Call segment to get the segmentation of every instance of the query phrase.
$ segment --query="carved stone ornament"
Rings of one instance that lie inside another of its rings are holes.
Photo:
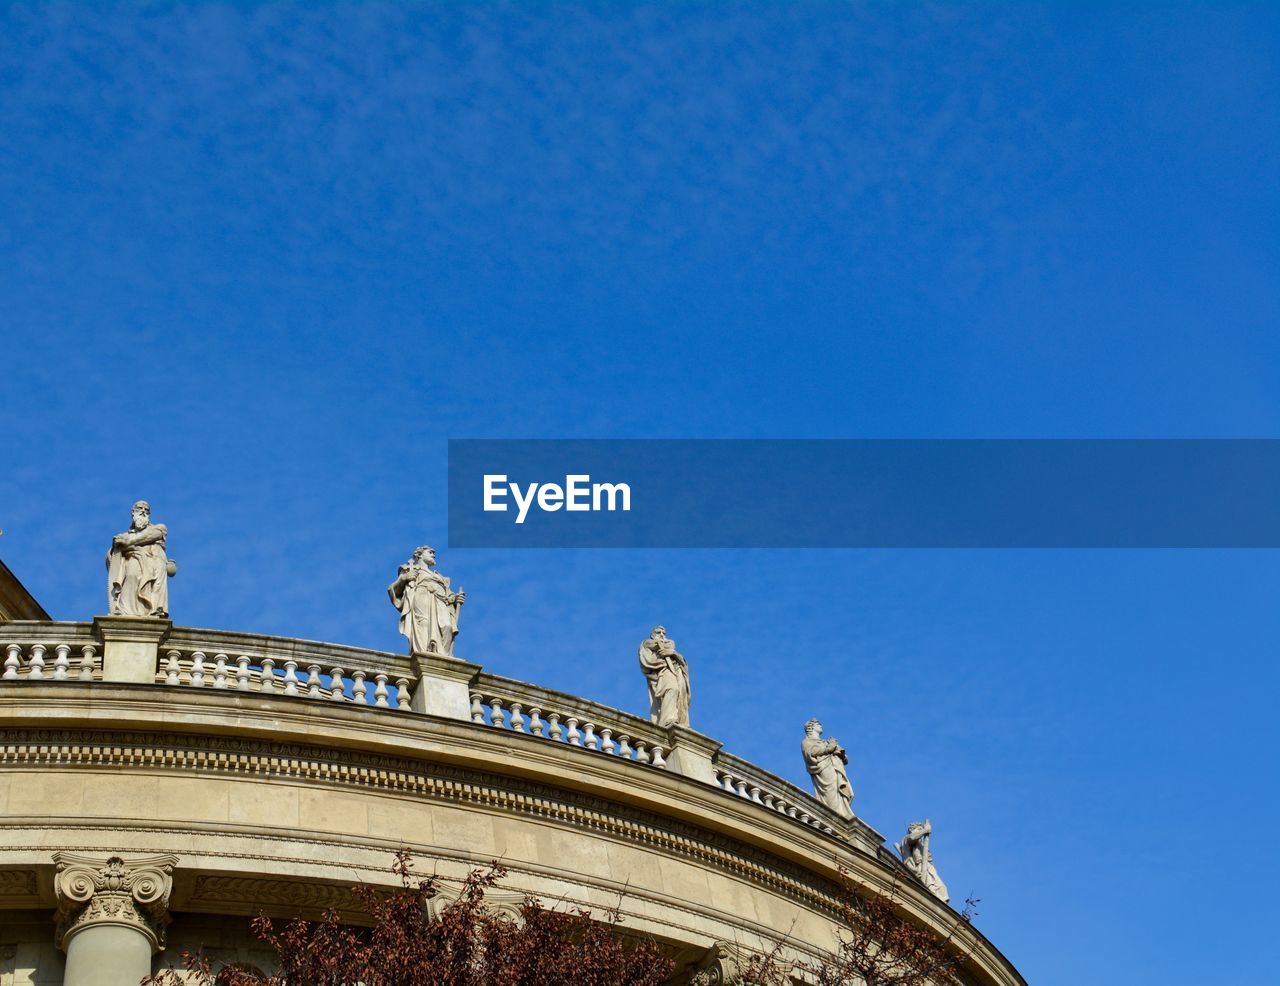
[[[172,884],[172,872],[178,861],[175,855],[153,856],[126,861],[116,855],[104,860],[58,852],[53,857],[57,868],[54,884],[58,907],[55,917],[57,946],[65,949],[69,938],[86,927],[98,924],[109,924],[130,927],[144,934],[151,943],[154,952],[164,949],[166,929],[170,921],[168,907]]]
[[[742,981],[742,966],[739,960],[738,950],[727,942],[716,942],[708,950],[705,956],[697,963],[688,980],[690,986],[735,986]]]
[[[527,898],[526,894],[515,892],[498,892],[488,889],[483,896],[483,909],[492,916],[511,921],[518,925],[524,925],[524,917],[522,906]],[[436,892],[427,902],[427,913],[432,920],[439,920],[447,908],[459,900],[463,885],[457,881],[438,880]]]

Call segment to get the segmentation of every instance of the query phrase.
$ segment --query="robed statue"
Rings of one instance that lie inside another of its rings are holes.
[[[674,642],[667,637],[663,626],[653,628],[649,638],[639,646],[639,664],[647,680],[651,707],[651,721],[663,728],[679,725],[688,726],[691,696],[688,668],[685,658],[676,651]]]
[[[459,631],[459,610],[465,599],[465,592],[451,592],[449,578],[435,571],[436,557],[434,549],[427,545],[416,549],[410,561],[400,566],[397,579],[387,588],[391,601],[400,613],[399,631],[409,639],[410,654],[434,654],[453,656],[454,641]]]
[[[817,719],[810,719],[805,726],[806,735],[802,743],[802,753],[806,767],[811,776],[816,798],[844,819],[853,819],[851,804],[854,794],[846,770],[848,758],[846,752],[836,739],[822,739],[823,727]]]
[[[932,831],[931,822],[927,819],[923,822],[909,822],[907,833],[896,847],[907,869],[920,880],[929,891],[945,903],[949,901],[948,890],[940,878],[934,864],[929,842]]]
[[[131,529],[115,536],[106,558],[109,587],[109,615],[165,618],[169,617],[167,579],[177,573],[176,563],[166,557],[167,526],[151,523],[149,503],[141,500],[133,504]]]

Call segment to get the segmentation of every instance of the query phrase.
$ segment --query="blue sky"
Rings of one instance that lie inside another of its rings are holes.
[[[856,811],[892,839],[909,818],[932,817],[938,867],[957,898],[982,897],[978,924],[1035,985],[1265,983],[1276,966],[1276,656],[1280,649],[1280,559],[1274,551],[450,551],[444,544],[447,437],[1270,437],[1280,432],[1280,60],[1280,10],[1268,5],[796,5],[4,5],[0,30],[0,554],[59,619],[86,619],[104,608],[102,555],[136,497],[148,497],[181,566],[170,597],[176,621],[401,649],[385,588],[415,544],[441,544],[441,567],[469,592],[459,652],[491,669],[639,711],[645,700],[634,648],[660,620],[693,664],[695,725],[733,750],[801,783],[801,724],[815,714],[850,748]]]

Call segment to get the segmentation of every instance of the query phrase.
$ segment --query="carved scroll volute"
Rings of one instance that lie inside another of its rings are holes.
[[[116,855],[105,860],[57,852],[53,857],[57,868],[54,881],[55,893],[58,901],[56,943],[65,949],[67,939],[82,929],[95,924],[112,924],[130,927],[145,935],[156,952],[164,948],[166,930],[170,921],[168,907],[172,884],[172,872],[178,861],[176,856],[168,855],[139,858],[127,861]]]
[[[734,948],[726,942],[717,942],[710,948],[693,973],[690,979],[692,986],[734,986],[741,983],[741,971]]]

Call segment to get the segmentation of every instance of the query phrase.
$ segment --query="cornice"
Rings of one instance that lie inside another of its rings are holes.
[[[622,842],[654,848],[668,855],[686,857],[832,914],[837,907],[834,886],[822,877],[727,836],[590,794],[555,788],[543,783],[445,764],[431,764],[398,757],[347,750],[336,751],[306,744],[272,742],[253,738],[203,737],[135,731],[25,729],[1,731],[0,768],[132,768],[149,771],[165,770],[256,777],[266,781],[304,782],[385,792],[433,803],[527,817],[612,837]]]
[[[0,770],[52,766],[192,772],[260,777],[265,781],[355,787],[576,827],[622,841],[693,859],[771,889],[808,906],[829,912],[841,868],[870,893],[892,893],[912,919],[952,936],[959,950],[973,956],[987,983],[1020,984],[1022,980],[983,936],[922,890],[903,880],[900,868],[714,787],[645,765],[486,726],[427,716],[269,696],[142,685],[50,683],[0,688]]]

